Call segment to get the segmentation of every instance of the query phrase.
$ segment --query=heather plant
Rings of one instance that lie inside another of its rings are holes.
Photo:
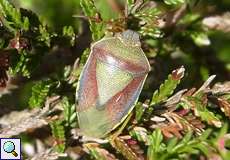
[[[23,159],[98,159],[113,160],[117,159],[140,160],[196,159],[225,160],[230,159],[230,136],[229,132],[230,102],[230,2],[226,0],[219,1],[215,0],[206,1],[202,0],[116,0],[30,0],[26,1],[20,0],[0,0],[0,134],[0,138],[8,138],[12,137],[21,138]],[[80,132],[78,120],[76,89],[79,83],[80,75],[90,53],[90,46],[104,37],[114,36],[128,29],[137,32],[140,37],[141,46],[150,64],[151,68],[137,103],[134,108],[120,124],[105,137],[100,139],[86,136]]]

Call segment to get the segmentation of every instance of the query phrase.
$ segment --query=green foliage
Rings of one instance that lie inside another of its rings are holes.
[[[77,114],[75,110],[75,104],[71,104],[67,97],[63,97],[63,98],[60,103],[62,105],[63,109],[63,118],[60,119],[49,124],[51,128],[52,134],[56,142],[55,147],[55,149],[59,152],[64,152],[64,151],[66,147],[66,138],[69,133],[70,129],[76,127],[76,118]]]
[[[172,74],[168,75],[168,79],[164,81],[164,83],[160,85],[160,86],[159,90],[156,90],[153,94],[152,99],[150,103],[150,105],[154,105],[164,101],[173,93],[177,86],[180,82],[180,81],[184,74],[184,69],[182,68],[179,69],[174,71]],[[180,73],[178,72],[180,69]]]
[[[135,107],[136,114],[135,115],[135,119],[139,122],[141,120],[142,116],[144,113],[144,109],[142,103],[138,102]]]
[[[141,6],[135,5],[133,4],[128,7],[129,14],[140,20],[138,24],[137,23],[135,27],[131,22],[129,23],[133,25],[129,27],[134,27],[138,28],[139,32],[142,36],[149,37],[156,39],[157,38],[161,38],[163,35],[163,33],[159,27],[156,27],[158,22],[157,21],[158,18],[162,12],[160,9],[156,8],[149,3],[148,1],[144,3],[143,6],[139,4]]]
[[[65,140],[66,142],[65,135],[65,129],[63,125],[63,121],[59,120],[60,121],[57,121],[50,123],[51,131],[52,129],[52,134],[55,139],[57,144],[55,145],[55,149],[59,152],[64,152],[65,148]]]
[[[62,101],[63,109],[64,107],[64,112],[63,112],[64,114],[65,126],[68,127],[74,128],[76,125],[76,120],[77,114],[75,108],[76,110],[75,104],[70,104],[70,103],[67,98],[68,97],[64,97]]]
[[[45,25],[39,25],[39,28],[40,36],[38,36],[38,40],[43,42],[49,47],[50,47],[51,37],[50,33],[48,32]]]
[[[158,129],[154,131],[148,138],[149,144],[148,151],[147,155],[149,160],[150,159],[151,160],[156,159],[158,158],[157,153],[162,152],[163,146],[162,139],[163,141],[163,135],[162,135],[160,130]]]
[[[190,96],[186,98],[188,98],[188,102],[187,103],[185,102],[189,107],[194,109],[194,110],[197,115],[197,116],[201,117],[202,120],[207,122],[209,124],[213,124],[217,127],[221,127],[221,123],[219,119],[218,120],[218,116],[217,118],[214,113],[208,110],[206,105],[208,104],[204,104],[202,100],[202,97],[199,97],[199,95],[197,96],[193,96],[195,97]]]
[[[10,68],[11,73],[15,75],[19,73],[20,73],[24,76],[29,78],[33,69],[34,69],[33,65],[37,64],[36,63],[32,63],[31,60],[31,55],[30,55],[24,50],[19,53],[14,54],[12,60],[12,64]]]
[[[104,154],[99,151],[101,150],[97,150],[99,149],[95,146],[93,146],[87,145],[87,149],[89,150],[89,153],[93,159],[107,160],[105,159],[107,158],[103,155]]]
[[[199,46],[206,46],[210,45],[211,42],[210,41],[207,34],[203,32],[191,32],[190,35],[196,45],[197,44]]]
[[[70,36],[71,37],[75,35],[74,32],[74,30],[72,26],[64,26],[63,29],[63,35],[66,36]]]
[[[64,26],[63,29],[63,36],[71,37],[71,40],[70,40],[72,47],[74,45],[75,39],[75,35],[74,30],[72,26]]]
[[[98,40],[104,35],[103,28],[103,23],[100,21],[102,21],[99,13],[98,13],[93,0],[81,0],[81,3],[80,3],[85,15],[85,16],[89,18],[90,25],[90,29],[92,33],[92,37],[94,41]]]
[[[164,0],[164,3],[168,5],[177,5],[185,3],[185,0]]]
[[[42,80],[36,83],[32,88],[32,94],[29,100],[29,105],[31,108],[36,107],[42,107],[48,95],[49,96],[52,92],[51,93],[52,89],[58,84],[56,82],[52,82],[54,81],[47,79],[49,80]]]
[[[80,63],[82,65],[84,65],[85,64],[90,53],[90,49],[88,48],[86,48],[82,54],[81,56]]]
[[[1,0],[0,2],[0,6],[1,12],[0,10],[0,15],[4,16],[4,25],[10,30],[15,32],[16,33],[17,31],[22,29],[26,31],[27,30],[29,29],[29,21],[27,17],[22,17],[20,11],[17,9],[6,0]]]
[[[174,138],[170,139],[167,143],[168,144],[163,143],[163,137],[160,130],[157,129],[150,135],[148,139],[149,139],[148,155],[148,159],[151,160],[158,159],[162,160],[171,159],[187,159],[185,158],[189,156],[189,154],[204,154],[207,156],[209,152],[208,140],[206,139],[210,136],[211,130],[206,130],[201,136],[193,138],[192,135],[194,135],[190,132],[187,133],[182,140],[178,141],[178,139]]]
[[[148,137],[147,139],[148,136],[147,135],[148,132],[145,128],[141,127],[135,127],[134,129],[129,132],[129,133],[132,137],[136,139],[140,142],[148,143],[147,142]]]

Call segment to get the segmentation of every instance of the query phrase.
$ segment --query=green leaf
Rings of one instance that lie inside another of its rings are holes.
[[[127,5],[129,6],[133,4],[134,4],[134,0],[127,0]]]
[[[90,29],[92,33],[92,37],[94,41],[101,39],[101,38],[104,34],[103,28],[104,28],[103,24],[100,19],[100,14],[98,13],[93,0],[81,0],[80,3],[86,17],[87,15],[88,19],[89,17]],[[96,22],[99,21],[101,22]]]
[[[179,141],[174,138],[170,140],[168,144],[167,145],[167,149],[168,153],[165,153],[163,157],[165,158],[168,157],[176,156],[178,157],[183,154],[187,153],[188,154],[199,154],[200,151],[206,154],[208,153],[208,149],[209,149],[206,142],[207,135],[203,136],[202,138],[198,137],[197,138],[193,138],[193,134],[192,132],[188,132],[183,139]],[[207,134],[209,134],[208,132]]]
[[[47,97],[51,92],[51,88],[52,88],[57,85],[57,83],[52,81],[48,79],[49,80],[42,80],[38,82],[36,82],[36,83],[32,88],[32,95],[29,100],[29,105],[31,108],[38,107],[42,107],[42,106],[45,101]]]
[[[158,152],[160,151],[161,143],[163,139],[163,136],[160,129],[157,129],[152,133],[153,134],[149,136],[149,143],[151,147],[152,145],[152,148],[154,152]]]
[[[212,132],[212,129],[207,129],[202,133],[203,134],[199,136],[199,139],[202,141],[208,138]]]
[[[106,160],[104,156],[102,156],[104,155],[99,152],[98,151],[95,147],[88,147],[89,151],[89,153],[93,158],[94,156],[94,159]]]
[[[211,44],[211,42],[207,34],[203,32],[191,32],[191,34],[190,35],[195,44],[199,46],[207,46]]]
[[[57,143],[55,147],[55,149],[59,152],[64,152],[65,148],[65,140],[66,142],[65,133],[65,129],[63,125],[63,121],[59,120],[60,121],[57,121],[50,123],[50,125],[53,137],[56,139]]]
[[[199,98],[199,95],[195,96],[197,97],[188,96],[187,98],[190,102],[194,104],[194,106],[191,106],[189,103],[188,105],[194,109],[197,116],[199,116],[201,119],[202,120],[206,122],[211,125],[213,125],[217,127],[221,127],[221,122],[218,117],[215,116],[215,114],[207,109],[207,105],[206,107],[204,103],[203,105],[202,97]]]
[[[19,51],[21,52],[19,53],[12,54],[12,57],[10,69],[11,74],[15,75],[20,73],[21,74],[25,77],[28,77],[29,78],[34,67],[34,63],[35,64],[34,62],[32,65],[31,60],[32,55],[28,54],[28,52],[24,50],[21,50],[23,51]]]
[[[129,133],[130,135],[136,139],[141,142],[145,142],[146,143],[148,138],[147,131],[148,130],[143,127],[134,127]]]
[[[167,148],[167,152],[171,153],[176,145],[177,145],[178,141],[179,140],[175,137],[171,139],[170,140],[168,143]]]
[[[185,0],[164,0],[164,3],[168,5],[179,5],[185,3]]]
[[[184,74],[184,70],[185,71],[183,67],[182,67],[178,69],[173,71],[172,74],[169,75],[167,81],[166,79],[164,83],[160,85],[160,89],[155,91],[152,97],[152,99],[150,105],[154,105],[164,101],[173,93],[177,86],[180,82],[180,81]]]
[[[5,40],[1,38],[0,39],[0,48],[4,48],[3,47],[5,43]]]
[[[157,159],[159,155],[158,153],[163,151],[164,149],[162,148],[163,142],[162,144],[163,138],[163,136],[160,129],[156,129],[152,134],[153,135],[149,135],[148,140],[149,148],[148,146],[147,155],[148,159],[151,160]]]
[[[22,25],[23,25],[22,29],[23,27],[26,31],[29,30],[30,23],[28,17],[24,17],[23,20],[24,20]]]
[[[140,31],[138,32],[144,36],[149,36],[155,38],[159,38],[163,37],[163,33],[160,29],[155,27],[154,29],[152,26],[145,26],[141,27]]]
[[[134,14],[134,16],[142,19],[146,21],[150,20],[147,18],[155,18],[159,15],[163,13],[157,8],[148,7],[150,8],[145,8],[140,10]]]
[[[93,158],[91,159],[100,160],[115,160],[115,156],[110,152],[107,150],[103,148],[98,144],[92,143],[88,143],[84,144],[85,151],[86,150],[88,150],[90,155]]]
[[[135,115],[135,119],[137,122],[141,121],[141,119],[144,113],[144,108],[141,102],[138,102],[135,107],[136,114]]]
[[[24,17],[22,17],[20,11],[17,9],[11,4],[10,4],[8,0],[0,0],[0,16],[3,16],[4,18],[3,22],[6,27],[11,31],[15,32],[15,35],[18,30],[22,30],[22,29],[26,31],[29,29],[29,23],[28,18]]]
[[[62,30],[63,34],[62,32],[63,36],[65,36],[70,37],[70,41],[72,46],[74,45],[75,39],[75,35],[74,30],[72,26],[64,26],[63,28],[63,32]]]
[[[193,132],[188,132],[184,137],[181,142],[182,143],[188,143],[191,139],[193,135]]]
[[[62,103],[64,110],[64,116],[65,122],[65,126],[73,128],[76,126],[77,116],[75,104],[70,104],[70,102],[69,102],[67,97],[65,97],[62,99]]]
[[[87,60],[90,53],[90,49],[88,48],[86,48],[82,54],[80,60],[80,64],[83,65],[85,64]]]
[[[159,129],[158,129],[153,132],[153,133],[149,138],[150,144],[148,150],[148,159],[150,160],[161,159],[159,160],[174,159],[181,159],[182,156],[183,158],[182,159],[188,159],[185,157],[190,157],[192,154],[199,155],[204,154],[207,156],[211,149],[215,149],[211,147],[213,146],[209,146],[208,142],[209,140],[207,139],[211,133],[208,129],[206,133],[205,131],[201,136],[195,137],[192,132],[188,132],[184,137],[182,140],[175,138],[170,139],[167,144],[164,144],[162,135],[160,133]]]
[[[46,26],[44,25],[39,25],[39,30],[40,36],[37,37],[39,41],[41,41],[45,43],[48,47],[50,47],[51,39],[51,33],[49,33]]]

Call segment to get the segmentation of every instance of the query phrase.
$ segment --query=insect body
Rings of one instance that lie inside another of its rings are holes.
[[[87,61],[81,74],[77,92],[77,96],[78,100],[77,109],[79,126],[81,130],[85,135],[98,138],[104,137],[109,132],[115,128],[120,123],[121,123],[132,109],[137,101],[148,73],[150,70],[150,65],[141,47],[138,33],[128,30],[114,37],[108,38],[104,38],[94,44],[91,48],[91,52]]]

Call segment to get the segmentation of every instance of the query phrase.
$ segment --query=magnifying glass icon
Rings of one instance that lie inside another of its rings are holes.
[[[8,153],[10,153],[14,156],[17,157],[18,155],[15,150],[15,146],[13,142],[9,141],[6,141],[3,145],[3,150]]]

